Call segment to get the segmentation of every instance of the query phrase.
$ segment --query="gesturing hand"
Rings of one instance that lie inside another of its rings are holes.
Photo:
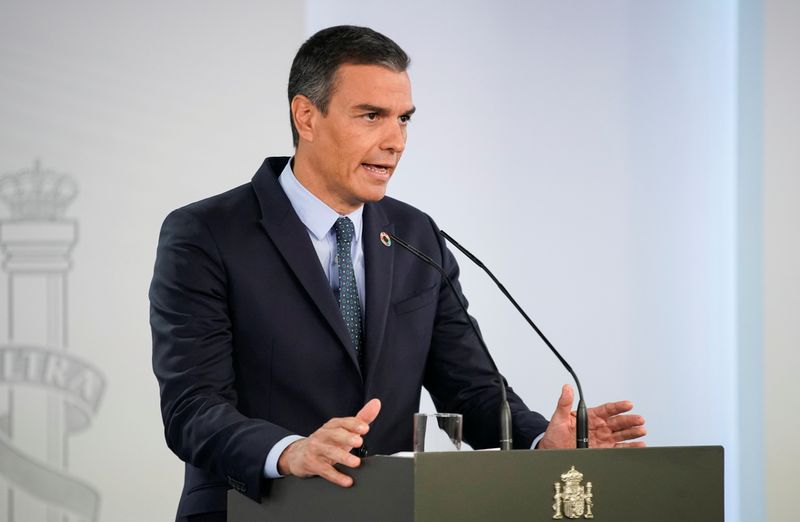
[[[647,444],[642,441],[626,442],[645,436],[647,432],[644,426],[645,420],[641,415],[625,414],[633,408],[633,404],[629,401],[620,401],[601,405],[587,410],[589,426],[589,448],[627,447],[643,447]],[[569,385],[564,385],[555,411],[544,436],[539,443],[538,447],[543,449],[576,448],[576,413],[571,410],[573,402],[573,391]]]
[[[301,477],[320,476],[327,480],[343,487],[352,486],[352,478],[336,470],[333,464],[341,464],[353,468],[360,466],[361,459],[351,454],[349,450],[362,446],[364,436],[369,430],[369,425],[378,416],[381,406],[379,399],[372,399],[353,417],[331,419],[308,437],[294,442],[283,451],[278,461],[278,470],[281,474]]]

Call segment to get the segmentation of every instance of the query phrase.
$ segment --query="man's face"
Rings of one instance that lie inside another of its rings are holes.
[[[311,173],[298,173],[298,178],[318,197],[340,213],[349,213],[367,202],[380,200],[384,196],[388,182],[398,163],[405,147],[409,118],[414,111],[409,78],[405,72],[396,72],[382,66],[344,64],[337,70],[333,91],[326,115],[316,110],[311,118],[311,141],[299,143],[298,154],[305,153]]]

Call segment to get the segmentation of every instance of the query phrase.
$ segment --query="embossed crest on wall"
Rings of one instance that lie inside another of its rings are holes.
[[[0,337],[0,522],[94,522],[99,518],[100,495],[92,485],[70,473],[69,442],[89,427],[103,397],[105,378],[97,368],[70,353],[68,339],[68,277],[72,264],[71,256],[78,239],[78,222],[65,216],[68,206],[78,195],[77,183],[69,176],[42,169],[38,162],[32,168],[0,176],[0,204],[8,208],[11,217],[0,221],[1,276],[7,278],[5,295],[0,295],[0,312],[5,316],[5,338]]]

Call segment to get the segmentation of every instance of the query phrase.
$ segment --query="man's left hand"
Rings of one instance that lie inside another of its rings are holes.
[[[643,447],[647,444],[642,441],[632,441],[646,435],[645,420],[641,415],[627,414],[634,406],[630,401],[620,401],[601,405],[587,410],[589,426],[589,448],[634,447]],[[544,436],[536,447],[543,449],[563,449],[576,447],[576,412],[571,411],[574,398],[572,387],[568,385],[564,385],[555,411]]]

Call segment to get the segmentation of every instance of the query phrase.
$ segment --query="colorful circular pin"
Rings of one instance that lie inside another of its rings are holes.
[[[391,237],[385,232],[381,232],[380,235],[380,239],[383,244],[387,247],[390,247],[392,243]]]

